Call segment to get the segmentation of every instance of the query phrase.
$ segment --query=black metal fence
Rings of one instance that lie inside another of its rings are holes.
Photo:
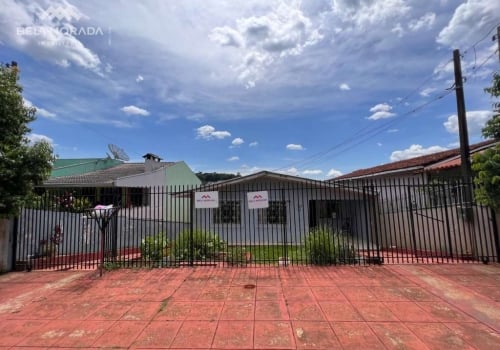
[[[499,261],[500,247],[495,213],[490,209],[465,200],[464,191],[471,190],[470,184],[451,180],[424,184],[416,180],[373,182],[359,182],[279,181],[234,181],[201,187],[138,188],[42,189],[27,203],[20,216],[17,235],[16,258],[18,268],[50,269],[95,268],[100,265],[106,268],[152,266],[162,267],[187,265],[240,266],[255,264],[282,266],[305,264],[444,263],[461,263]],[[111,204],[118,209],[103,232],[99,229],[98,218],[89,208]]]

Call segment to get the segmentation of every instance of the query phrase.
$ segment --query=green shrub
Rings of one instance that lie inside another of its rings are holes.
[[[190,252],[192,248],[192,254],[193,260],[211,260],[219,257],[219,253],[225,251],[225,242],[219,238],[217,234],[199,230],[194,230],[191,237],[190,231],[185,231],[181,233],[174,243],[175,255],[178,260],[188,260],[190,256]]]
[[[92,205],[89,199],[85,197],[80,197],[82,198],[75,198],[73,204],[72,211],[78,213],[83,212],[87,209],[91,207]]]
[[[143,259],[151,261],[161,261],[165,257],[169,256],[169,250],[170,246],[168,238],[162,233],[158,233],[160,234],[146,236],[141,243],[141,254]]]
[[[348,239],[344,236],[340,234],[332,232],[326,228],[317,228],[307,234],[305,241],[305,247],[307,255],[311,263],[317,265],[328,265],[340,263],[355,263],[356,257],[354,247],[349,245]]]
[[[237,246],[228,249],[226,260],[229,265],[237,266],[241,266],[246,265],[247,261],[246,262],[245,248]]]

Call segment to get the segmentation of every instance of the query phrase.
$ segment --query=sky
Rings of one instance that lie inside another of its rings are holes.
[[[376,165],[458,147],[458,128],[454,85],[453,50],[460,49],[470,144],[481,141],[481,128],[491,115],[491,98],[483,89],[491,84],[492,73],[499,69],[498,43],[492,39],[500,22],[500,8],[496,0],[299,0],[189,0],[101,1],[97,0],[27,1],[0,0],[0,63],[18,62],[25,105],[37,107],[37,120],[31,124],[30,140],[48,139],[59,158],[107,157],[109,143],[118,146],[135,162],[140,162],[145,153],[155,153],[167,161],[184,161],[196,172],[226,172],[246,174],[266,170],[317,179],[325,179]]]

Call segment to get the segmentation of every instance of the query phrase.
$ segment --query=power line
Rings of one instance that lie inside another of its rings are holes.
[[[409,116],[431,104],[445,97],[454,92],[454,89],[449,89],[443,93],[403,114],[399,117],[391,120],[374,128],[370,128],[365,132],[361,133],[361,135],[358,133],[338,143],[324,151],[316,153],[310,157],[304,159],[273,170],[274,171],[280,171],[293,166],[303,167],[316,161],[325,156],[329,155],[328,159],[330,159],[361,144],[378,135],[401,122]],[[358,137],[360,136],[364,136],[366,137]]]
[[[330,159],[337,155],[365,142],[384,131],[401,122],[408,116],[445,97],[454,92],[455,88],[450,88],[445,92],[409,111],[397,118],[375,127],[368,125],[360,129],[346,139],[330,147],[323,151],[316,153],[311,156],[276,169],[273,171],[280,171],[294,166],[302,168],[307,165],[312,163],[326,156],[335,151],[329,158]],[[440,65],[440,69],[436,70],[422,81],[417,87],[412,90],[396,104],[393,106],[395,107],[402,104],[429,82],[437,73],[444,70],[449,63],[453,62],[453,57],[445,63]],[[500,23],[494,26],[481,38],[463,52],[463,55],[467,54],[470,49],[474,49],[476,55],[476,46],[488,38],[492,32]],[[473,68],[474,73],[485,65],[498,50],[489,55],[479,66]],[[353,143],[356,139],[358,141]]]

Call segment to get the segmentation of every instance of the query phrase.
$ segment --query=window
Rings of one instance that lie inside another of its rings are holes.
[[[261,209],[259,213],[259,224],[286,224],[286,201],[269,201],[269,207],[265,209]]]
[[[240,201],[221,201],[219,204],[219,208],[214,209],[214,223],[221,224],[238,224],[241,222],[241,218]]]
[[[128,189],[129,193],[129,203],[127,204],[134,206],[134,207],[141,206],[149,206],[150,204],[150,197],[149,188],[130,188]]]

